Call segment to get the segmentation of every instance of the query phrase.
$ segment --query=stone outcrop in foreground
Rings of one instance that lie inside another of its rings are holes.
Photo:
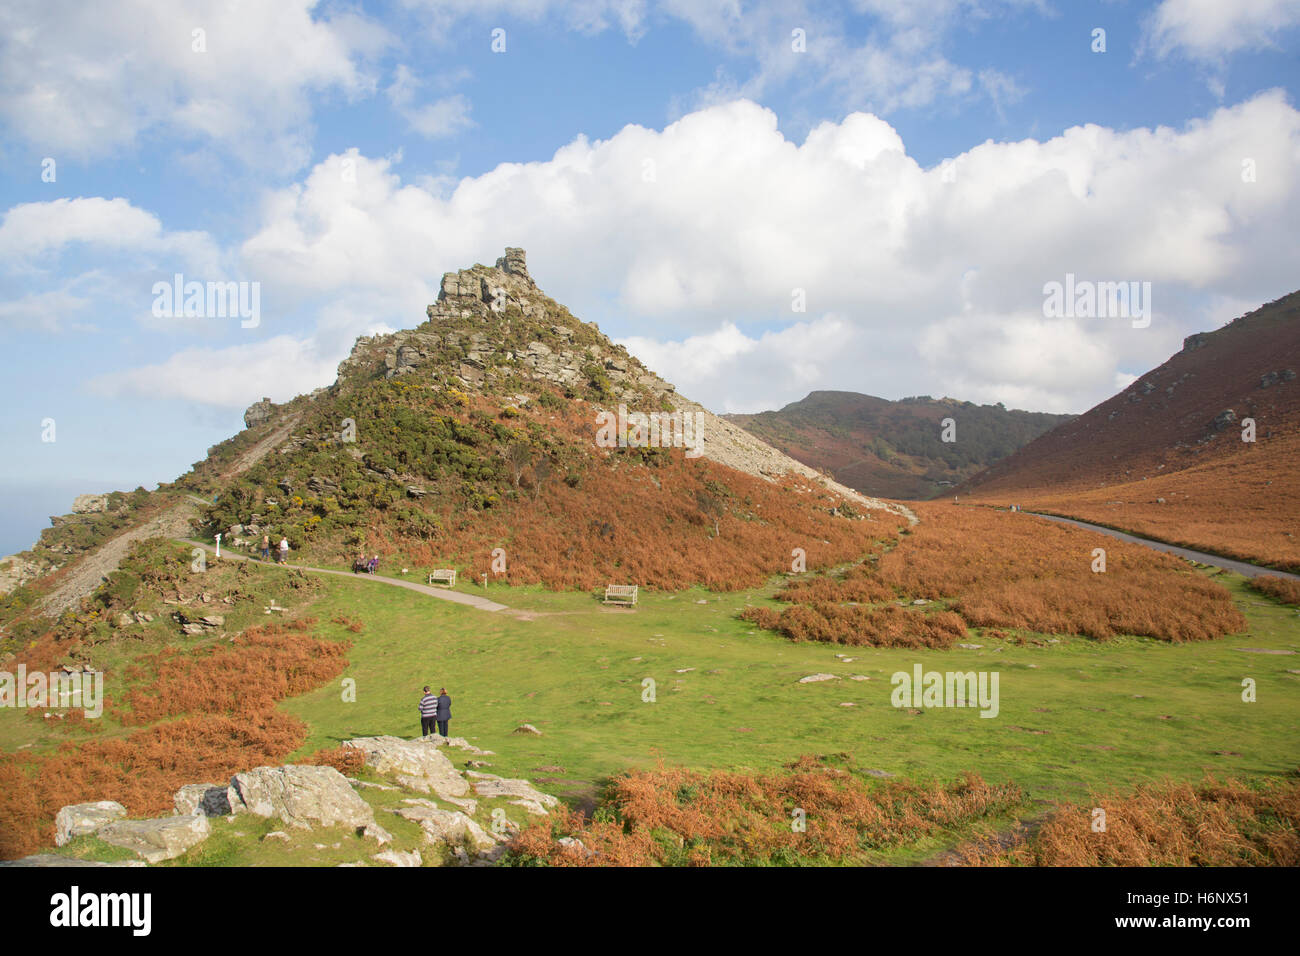
[[[333,767],[286,765],[279,767],[262,767],[232,776],[227,799],[234,814],[248,812],[258,816],[277,819],[295,828],[309,829],[315,826],[346,826],[386,844],[392,837],[376,823],[373,810],[352,788],[346,777]]]
[[[146,820],[127,820],[109,824],[98,830],[97,837],[104,842],[130,850],[147,863],[156,863],[177,857],[207,839],[211,831],[207,817],[200,815],[173,816]]]

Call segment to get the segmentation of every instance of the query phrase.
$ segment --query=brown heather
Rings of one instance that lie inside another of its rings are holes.
[[[915,507],[923,521],[900,536],[897,546],[837,577],[826,575],[793,582],[776,596],[792,605],[780,612],[763,607],[748,607],[741,617],[796,640],[814,640],[840,644],[911,647],[947,647],[964,636],[967,627],[1012,628],[1105,639],[1124,633],[1177,642],[1212,639],[1243,630],[1247,624],[1226,589],[1174,558],[1145,548],[1024,514],[922,502]],[[931,613],[890,603],[878,608],[863,605],[898,598],[948,602],[950,610]],[[1106,572],[1092,572],[1094,547],[1106,549]]]
[[[1293,779],[1254,787],[1231,779],[1219,784],[1213,777],[1201,784],[1175,783],[1142,787],[1126,798],[1097,798],[1088,806],[1069,805],[1055,812],[1032,838],[1021,837],[1009,848],[987,839],[975,840],[958,851],[965,864],[977,865],[1070,866],[1300,866],[1300,781]],[[1092,807],[1105,809],[1105,832],[1092,831]]]
[[[320,642],[310,637],[313,619],[250,628],[228,648],[205,648],[183,655],[165,652],[150,659],[157,671],[150,676],[141,662],[135,676],[143,683],[126,694],[133,708],[120,714],[125,725],[160,722],[119,737],[65,743],[48,754],[0,754],[0,858],[9,859],[32,853],[53,843],[53,817],[62,806],[93,800],[117,800],[134,816],[160,815],[172,811],[172,794],[185,784],[226,779],[238,771],[281,761],[306,739],[306,725],[275,708],[276,701],[319,685],[343,672],[347,645]],[[333,754],[322,752],[315,761],[335,765]]]
[[[1283,603],[1295,606],[1300,606],[1300,581],[1268,575],[1262,575],[1248,580],[1248,586],[1257,592],[1273,598]]]
[[[783,771],[755,774],[732,771],[699,772],[665,767],[630,772],[614,779],[593,819],[586,820],[565,809],[520,831],[511,845],[512,862],[573,866],[713,865],[853,861],[872,851],[901,846],[938,832],[969,829],[1014,811],[1025,800],[1022,790],[1011,784],[991,786],[972,773],[949,785],[873,781],[806,756]],[[792,825],[796,808],[803,810],[807,831],[798,833]],[[565,837],[576,837],[587,851],[558,842]]]

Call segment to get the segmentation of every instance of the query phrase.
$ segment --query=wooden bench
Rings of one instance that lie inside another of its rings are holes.
[[[454,587],[456,582],[457,573],[455,569],[436,569],[427,576],[429,585],[442,584],[449,588]]]
[[[605,591],[603,603],[633,606],[637,604],[638,586],[632,585],[608,585]]]

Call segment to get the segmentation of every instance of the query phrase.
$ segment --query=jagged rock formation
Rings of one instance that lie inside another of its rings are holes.
[[[416,329],[358,339],[350,356],[338,366],[339,383],[367,377],[397,378],[421,369],[447,369],[446,386],[472,392],[499,393],[506,382],[520,375],[567,389],[594,376],[608,380],[609,399],[600,407],[612,410],[620,403],[656,410],[665,408],[699,415],[705,457],[744,473],[770,480],[790,473],[826,487],[869,508],[884,510],[917,520],[907,507],[864,495],[817,472],[687,398],[620,345],[611,342],[595,324],[582,322],[539,289],[526,269],[524,249],[509,248],[493,267],[480,265],[443,275],[438,300],[427,308],[428,321]],[[527,394],[507,395],[521,406],[531,399]]]
[[[255,403],[246,410],[243,417],[246,428],[253,428],[266,422],[274,416],[276,406],[265,396],[261,401]]]

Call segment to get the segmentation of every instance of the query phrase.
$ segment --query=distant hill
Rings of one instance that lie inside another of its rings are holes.
[[[816,391],[778,411],[724,416],[797,460],[833,475],[837,481],[868,494],[897,499],[926,499],[942,493],[1073,416],[1005,409],[1003,405],[981,405],[949,398],[913,397],[895,401],[845,391]],[[954,419],[957,441],[942,442],[943,419]]]
[[[1215,331],[1188,336],[1179,352],[1113,397],[989,467],[955,491],[975,499],[999,503],[1018,503],[1143,533],[1169,541],[1283,567],[1300,568],[1300,483],[1295,466],[1300,454],[1300,298],[1299,291],[1268,304]],[[1255,442],[1243,441],[1245,419],[1254,420]]]

